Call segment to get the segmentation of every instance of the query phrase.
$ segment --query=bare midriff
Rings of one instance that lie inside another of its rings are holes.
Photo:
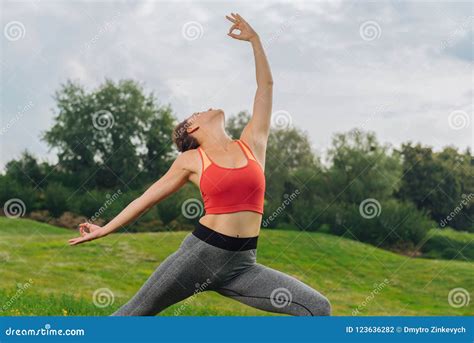
[[[207,214],[200,218],[199,222],[204,225],[218,232],[228,236],[244,238],[250,237],[254,237],[259,235],[262,218],[262,214],[250,211],[241,211],[241,212],[217,214]]]

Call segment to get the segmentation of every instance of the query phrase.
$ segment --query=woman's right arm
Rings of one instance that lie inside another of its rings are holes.
[[[193,163],[191,154],[187,153],[180,154],[165,175],[148,188],[141,196],[133,201],[113,219],[103,227],[88,223],[84,223],[80,225],[80,229],[81,237],[74,238],[68,241],[71,246],[82,243],[106,236],[136,219],[155,205],[167,197],[181,188],[189,179],[192,172],[189,167]]]

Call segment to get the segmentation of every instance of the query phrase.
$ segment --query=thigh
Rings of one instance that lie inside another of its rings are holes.
[[[202,287],[206,282],[208,274],[203,272],[196,260],[192,246],[186,246],[186,240],[181,246],[179,250],[166,258],[158,267],[133,297],[124,305],[113,314],[113,316],[150,316],[155,315],[170,306],[206,289]]]
[[[295,278],[271,268],[258,264],[256,264],[239,275],[218,289],[219,293],[250,306],[266,311],[286,314],[298,316],[306,316],[329,315],[331,311],[330,304],[327,298],[320,293],[304,283]]]

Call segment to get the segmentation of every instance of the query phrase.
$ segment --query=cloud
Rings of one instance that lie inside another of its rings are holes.
[[[5,88],[2,97],[2,126],[9,122],[24,104],[33,101],[35,106],[0,138],[2,146],[1,166],[27,148],[44,157],[53,157],[38,137],[52,122],[54,103],[51,96],[61,83],[70,78],[78,80],[90,89],[98,86],[106,77],[114,79],[132,78],[142,82],[148,91],[155,91],[161,103],[170,102],[179,118],[209,107],[222,107],[228,115],[243,110],[251,110],[256,85],[252,52],[249,44],[231,39],[225,35],[229,27],[223,15],[237,9],[254,25],[266,46],[275,81],[274,109],[291,112],[293,124],[307,131],[319,151],[326,149],[334,133],[360,127],[376,131],[380,141],[389,141],[397,145],[407,140],[419,141],[437,148],[450,144],[463,148],[472,144],[472,126],[462,131],[452,130],[447,123],[451,111],[462,110],[472,117],[472,95],[470,73],[472,69],[472,20],[469,3],[379,2],[364,3],[340,1],[320,2],[175,2],[147,1],[115,3],[99,2],[52,2],[43,0],[39,3],[7,2],[2,5],[2,30],[9,21],[21,21],[26,29],[26,37],[17,41],[2,40],[2,84]],[[203,28],[196,40],[183,37],[183,25],[195,21]],[[364,36],[363,25],[368,23],[376,36]]]

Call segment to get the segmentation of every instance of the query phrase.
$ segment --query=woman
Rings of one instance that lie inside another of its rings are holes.
[[[261,310],[292,315],[331,315],[330,302],[320,293],[294,278],[280,272],[256,263],[257,241],[261,225],[265,187],[264,167],[266,146],[269,133],[272,102],[272,75],[259,37],[249,24],[237,13],[226,17],[232,24],[228,34],[231,38],[251,42],[255,58],[257,87],[253,110],[253,116],[243,131],[239,140],[232,140],[226,133],[224,127],[224,111],[216,109],[195,113],[176,127],[174,139],[180,153],[166,174],[104,227],[86,223],[80,225],[81,236],[70,240],[71,246],[105,236],[130,222],[190,181],[199,186],[204,202],[206,214],[200,219],[195,230],[186,236],[178,250],[167,258],[156,270],[134,297],[112,315],[154,315],[166,308],[200,291],[211,290]],[[237,35],[234,30],[241,31]]]

